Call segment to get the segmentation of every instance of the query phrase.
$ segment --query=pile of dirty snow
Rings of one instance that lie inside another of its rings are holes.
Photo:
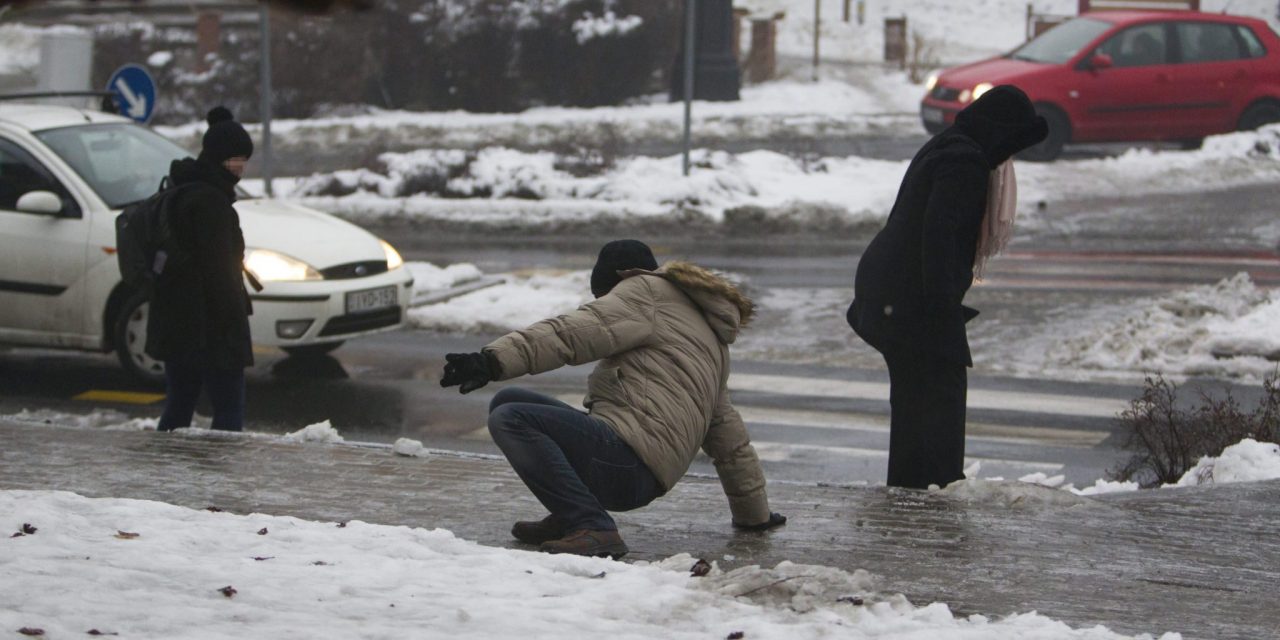
[[[408,314],[408,323],[415,328],[434,330],[481,333],[502,333],[523,328],[537,321],[557,316],[572,310],[591,300],[589,271],[559,272],[536,272],[512,274],[507,282],[462,295],[444,302],[411,309]]]
[[[1053,365],[1087,369],[1191,375],[1231,376],[1263,376],[1275,370],[1280,348],[1280,292],[1258,288],[1245,272],[1214,284],[1195,287],[1096,312],[1085,323],[1085,329],[1051,346],[1045,357]]]

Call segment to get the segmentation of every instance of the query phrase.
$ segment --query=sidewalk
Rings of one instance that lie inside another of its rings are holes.
[[[729,527],[727,505],[714,478],[690,478],[648,508],[617,517],[634,559],[660,559],[683,551],[730,567],[752,564],[771,566],[783,560],[867,570],[885,577],[887,590],[900,591],[917,603],[946,602],[955,613],[997,616],[1034,610],[1077,627],[1100,624],[1124,633],[1182,632],[1184,638],[1249,639],[1280,638],[1280,612],[1273,606],[1280,567],[1280,482],[1117,494],[1091,500],[1045,490],[1048,500],[987,498],[975,501],[911,491],[788,484],[770,485],[772,508],[789,516],[788,526],[768,534],[737,533]],[[196,508],[215,506],[237,513],[258,512],[326,521],[353,520],[451,530],[460,537],[491,545],[516,547],[508,534],[511,521],[543,513],[503,460],[442,454],[419,458],[397,456],[385,447],[285,443],[275,439],[216,434],[165,434],[37,426],[0,421],[0,489],[58,489],[89,496],[151,499]]]

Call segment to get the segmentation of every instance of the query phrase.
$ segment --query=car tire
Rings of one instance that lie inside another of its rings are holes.
[[[342,341],[297,346],[282,347],[282,350],[286,352],[290,357],[303,358],[312,358],[328,354],[345,343]]]
[[[1238,121],[1237,130],[1246,131],[1254,130],[1271,123],[1280,122],[1280,102],[1266,101],[1260,101],[1249,106],[1242,114]]]
[[[1036,162],[1049,162],[1059,158],[1066,143],[1070,139],[1071,127],[1067,117],[1056,108],[1044,105],[1036,105],[1037,113],[1044,117],[1048,126],[1048,134],[1042,142],[1021,152],[1017,157],[1024,160]]]
[[[131,377],[145,385],[155,387],[162,386],[164,382],[164,365],[145,353],[147,322],[149,314],[149,304],[145,295],[137,294],[130,298],[123,307],[114,324],[113,342],[117,356],[122,366]]]

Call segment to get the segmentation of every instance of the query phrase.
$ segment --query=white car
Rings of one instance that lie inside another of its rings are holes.
[[[147,302],[122,282],[117,264],[114,219],[123,206],[154,194],[172,161],[192,154],[149,129],[112,114],[59,106],[0,102],[0,343],[118,353],[121,363],[132,374],[155,381],[163,372],[162,365],[144,354]],[[247,247],[246,265],[264,285],[262,292],[249,291],[255,308],[250,320],[254,344],[280,347],[293,354],[328,352],[350,338],[398,329],[403,323],[413,281],[394,247],[360,228],[326,214],[275,200],[243,197],[236,204]]]

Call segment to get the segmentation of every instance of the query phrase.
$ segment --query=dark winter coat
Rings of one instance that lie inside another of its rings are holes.
[[[1025,95],[1014,87],[1003,86],[993,89],[958,115],[956,124],[939,133],[918,151],[908,168],[885,226],[870,243],[857,265],[854,300],[847,313],[847,320],[857,334],[882,353],[894,348],[906,348],[967,366],[973,366],[964,325],[979,312],[961,304],[973,280],[973,265],[987,199],[990,172],[1014,154],[1042,140],[1047,130]]]
[[[236,197],[234,186],[239,179],[223,167],[206,161],[188,158],[171,163],[170,181],[181,188],[167,209],[179,259],[170,261],[159,278],[151,300],[146,350],[149,355],[161,361],[180,361],[188,365],[227,369],[244,368],[253,363],[248,317],[252,311],[242,272],[245,246],[237,212],[232,205]]]

